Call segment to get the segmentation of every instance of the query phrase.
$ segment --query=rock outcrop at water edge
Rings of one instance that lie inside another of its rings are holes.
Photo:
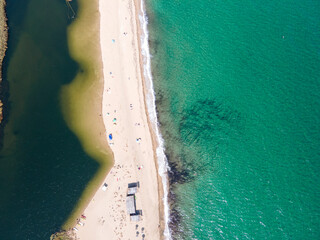
[[[7,46],[8,33],[7,28],[7,22],[5,10],[5,0],[0,0],[0,45],[0,125],[3,119],[3,94],[4,96],[2,85],[2,62],[5,55],[6,50]]]

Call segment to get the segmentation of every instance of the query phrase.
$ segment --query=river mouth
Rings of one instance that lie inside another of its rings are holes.
[[[78,130],[84,125],[76,125],[80,122],[91,121],[97,118],[95,114],[81,121],[72,122],[74,118],[79,120],[79,111],[69,107],[75,105],[75,101],[82,106],[81,98],[77,97],[74,91],[70,90],[75,76],[90,77],[93,69],[73,60],[74,56],[70,57],[67,30],[72,20],[68,18],[67,8],[64,1],[19,0],[7,3],[7,10],[9,30],[8,51],[3,70],[5,79],[9,84],[9,104],[10,110],[3,136],[3,146],[0,152],[0,185],[1,197],[0,201],[1,223],[0,239],[49,239],[50,235],[62,226],[74,211],[75,206],[83,206],[85,197],[84,189],[92,193],[111,163],[110,153],[106,150],[102,152],[102,145],[98,145],[92,139],[93,134],[86,139],[93,145],[83,143],[86,132]],[[83,90],[90,87],[95,88],[96,84],[88,84],[82,86]],[[88,98],[92,91],[85,91],[84,98]],[[77,4],[74,0],[72,5],[76,12],[78,8]],[[92,157],[100,159],[98,163]],[[82,205],[78,202],[81,197]],[[89,101],[84,101],[89,106]],[[68,97],[64,95],[68,91]]]

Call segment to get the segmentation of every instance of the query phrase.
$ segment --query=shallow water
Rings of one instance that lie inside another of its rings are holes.
[[[320,219],[320,211],[316,200],[320,197],[319,187],[320,125],[320,60],[319,1],[296,1],[294,5],[286,1],[275,2],[249,1],[236,2],[214,1],[158,1],[148,0],[147,4],[148,10],[153,71],[159,117],[162,133],[166,142],[166,152],[172,170],[170,174],[172,206],[171,227],[175,239],[316,239],[320,237],[318,226]]]
[[[77,63],[70,58],[67,39],[67,28],[71,21],[68,17],[67,9],[64,1],[16,0],[7,2],[7,11],[9,22],[9,44],[4,70],[4,78],[9,82],[10,90],[9,94],[10,108],[8,123],[5,129],[4,146],[0,152],[0,190],[1,194],[0,203],[1,226],[0,239],[48,239],[53,232],[58,230],[68,217],[76,205],[83,191],[98,169],[99,164],[85,153],[78,139],[69,129],[65,121],[60,108],[64,103],[60,101],[62,86],[71,82],[79,70]],[[72,2],[74,9],[77,10],[76,1]]]

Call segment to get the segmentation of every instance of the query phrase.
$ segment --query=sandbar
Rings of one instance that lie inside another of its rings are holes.
[[[161,188],[157,168],[152,131],[149,125],[144,96],[144,86],[141,68],[141,59],[139,47],[139,28],[137,19],[138,3],[133,0],[116,1],[108,0],[99,0],[100,22],[100,40],[102,56],[104,85],[103,95],[102,114],[109,146],[113,152],[114,160],[114,165],[83,213],[85,219],[79,217],[80,223],[76,226],[78,239],[134,239],[138,238],[155,239],[160,239],[162,234],[160,220],[162,214],[160,210]],[[128,189],[128,183],[139,182],[140,186],[135,195],[136,209],[141,211],[140,221],[132,221],[127,211],[126,200]],[[105,183],[108,187],[103,187]]]

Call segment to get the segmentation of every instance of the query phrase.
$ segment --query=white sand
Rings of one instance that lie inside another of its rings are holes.
[[[144,238],[153,240],[160,239],[159,200],[157,173],[151,135],[147,120],[144,98],[142,76],[140,69],[139,48],[134,0],[100,0],[101,30],[100,34],[104,76],[103,115],[104,123],[106,127],[107,135],[112,134],[113,138],[111,147],[114,154],[115,163],[105,180],[108,185],[106,192],[100,187],[84,212],[87,220],[81,220],[85,226],[77,226],[77,235],[81,240],[118,239],[142,239],[142,234],[146,234]],[[138,222],[131,222],[126,207],[126,197],[128,183],[140,181],[140,187],[136,195],[136,205],[138,210],[142,210],[142,220]],[[138,230],[139,238],[135,237]],[[142,139],[138,143],[137,139]],[[138,166],[142,167],[139,171]]]

